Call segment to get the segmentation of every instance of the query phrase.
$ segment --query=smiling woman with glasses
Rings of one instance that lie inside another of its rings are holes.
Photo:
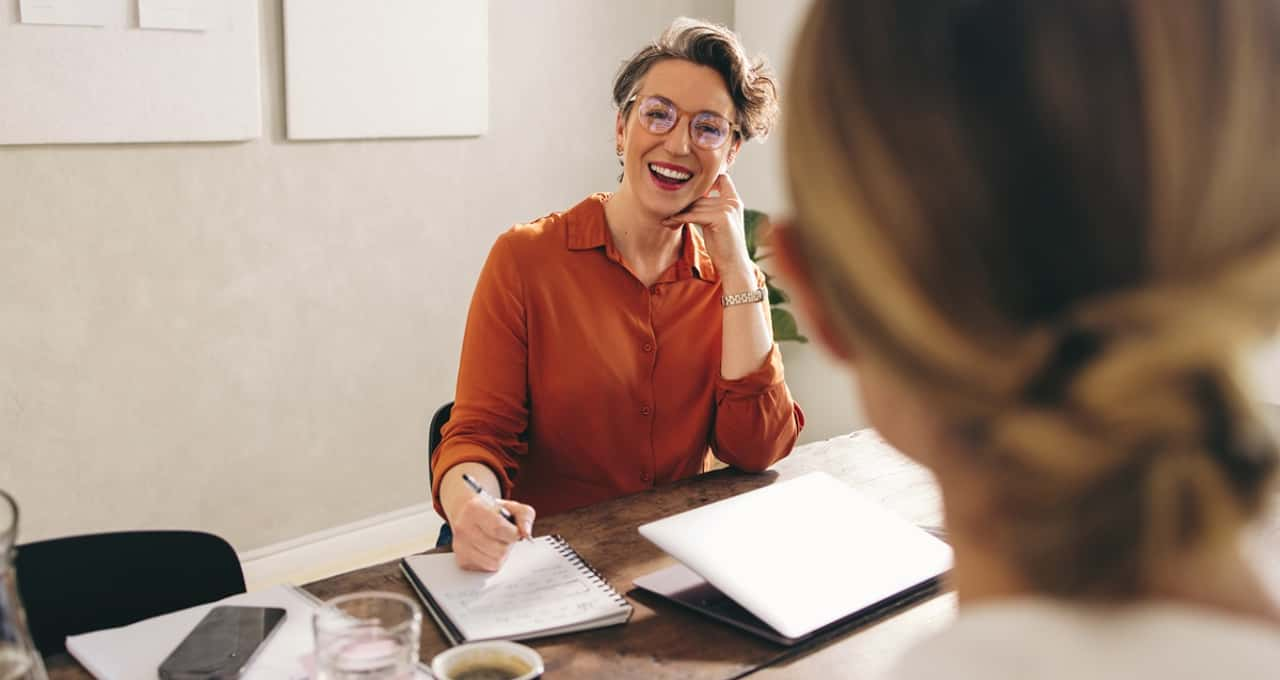
[[[477,283],[467,323],[452,414],[432,461],[436,508],[451,524],[455,557],[465,569],[497,570],[514,540],[532,533],[533,514],[560,512],[699,474],[719,460],[744,470],[761,471],[789,453],[803,424],[803,414],[790,396],[773,336],[763,278],[748,256],[744,235],[743,203],[727,173],[745,141],[767,134],[777,111],[774,83],[762,62],[749,60],[735,34],[723,27],[682,18],[623,65],[614,82],[616,153],[624,170],[615,193],[591,195],[574,207],[508,230],[496,241]],[[515,521],[506,521],[463,480],[464,473],[502,502]]]

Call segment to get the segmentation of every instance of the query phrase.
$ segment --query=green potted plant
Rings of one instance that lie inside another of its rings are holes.
[[[799,333],[797,322],[793,314],[781,306],[789,302],[789,298],[785,292],[776,286],[771,275],[761,265],[761,271],[765,273],[767,290],[773,327],[774,338],[776,342],[792,341],[806,344],[809,339]],[[745,237],[749,256],[759,267],[761,261],[769,257],[767,252],[761,252],[758,246],[770,226],[768,215],[760,211],[749,209],[745,209],[744,214]]]

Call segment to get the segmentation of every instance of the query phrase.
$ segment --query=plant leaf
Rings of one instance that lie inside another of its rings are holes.
[[[758,240],[762,229],[768,225],[768,216],[764,213],[760,211],[747,208],[744,212],[744,224],[745,238],[749,257],[752,261],[756,261],[757,255]]]
[[[766,286],[770,305],[776,305],[785,303],[790,301],[789,297],[784,291],[777,287],[767,277]]]
[[[796,319],[788,310],[780,309],[775,307],[770,309],[774,334],[774,338],[776,342],[792,341],[803,343],[809,342],[806,337],[799,334]]]
[[[773,277],[765,273],[765,280],[775,340],[807,343],[809,339],[799,334],[797,320],[788,310],[780,309],[774,306],[790,302],[789,296],[772,282]],[[758,265],[761,258],[758,248],[765,232],[770,226],[769,218],[766,213],[752,209],[744,209],[744,225],[745,237],[749,258]]]

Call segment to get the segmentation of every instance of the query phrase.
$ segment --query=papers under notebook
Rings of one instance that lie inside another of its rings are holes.
[[[501,569],[495,573],[466,571],[457,566],[454,555],[443,553],[410,556],[400,560],[402,569],[442,631],[452,644],[490,639],[525,639],[578,631],[623,623],[630,618],[634,608],[559,536],[543,536],[514,544]]]

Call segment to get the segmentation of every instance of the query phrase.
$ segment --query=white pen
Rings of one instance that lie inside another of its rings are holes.
[[[518,529],[522,534],[524,533],[517,522],[514,516],[490,494],[467,474],[463,473],[462,478],[465,483],[479,496],[483,499],[505,519]],[[522,538],[527,538],[531,539],[531,536],[522,536]]]

